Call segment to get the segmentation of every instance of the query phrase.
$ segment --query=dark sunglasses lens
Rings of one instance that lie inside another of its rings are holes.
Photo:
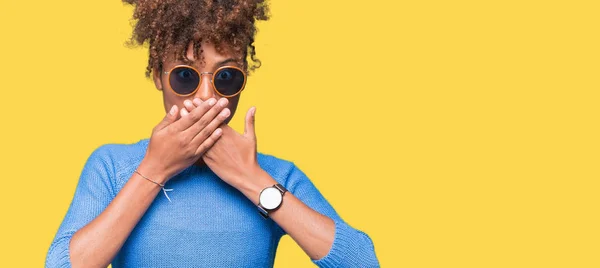
[[[214,79],[215,88],[223,95],[233,95],[237,93],[242,90],[245,84],[245,78],[243,72],[235,68],[223,68],[216,73],[213,79]]]
[[[170,84],[174,91],[182,95],[186,95],[191,93],[198,87],[200,80],[198,73],[194,70],[190,68],[186,67],[176,67],[171,73],[169,78]]]

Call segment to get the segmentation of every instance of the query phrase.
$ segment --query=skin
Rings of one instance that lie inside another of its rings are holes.
[[[235,112],[241,94],[229,99],[220,97],[214,90],[209,79],[203,79],[197,92],[191,96],[183,97],[176,95],[165,82],[167,77],[162,72],[154,70],[154,81],[158,90],[162,91],[166,116],[153,130],[147,152],[137,169],[141,173],[159,183],[165,183],[173,176],[190,165],[207,165],[221,179],[237,189],[254,203],[258,204],[259,192],[265,188],[273,185],[278,182],[257,164],[257,141],[255,127],[255,107],[250,108],[246,113],[244,134],[240,134],[227,125]],[[133,175],[101,214],[73,235],[69,248],[72,267],[103,267],[107,267],[114,258],[131,232],[162,188],[133,172]],[[270,217],[296,242],[312,260],[323,258],[330,250],[334,240],[335,226],[333,220],[309,207],[291,193],[287,192],[279,209],[270,213]],[[204,64],[194,60],[191,43],[185,56],[194,61],[193,66],[201,72],[213,72],[223,60],[234,59],[226,64],[241,67],[238,55],[233,55],[226,50],[220,55],[211,43],[202,43]],[[165,70],[180,63],[172,60],[164,63]],[[203,78],[211,77],[204,73]]]

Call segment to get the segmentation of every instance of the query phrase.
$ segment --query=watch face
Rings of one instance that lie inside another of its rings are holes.
[[[266,209],[272,209],[277,208],[282,201],[282,195],[280,191],[273,187],[268,187],[270,188],[265,188],[260,195],[259,200],[260,200],[260,204]]]

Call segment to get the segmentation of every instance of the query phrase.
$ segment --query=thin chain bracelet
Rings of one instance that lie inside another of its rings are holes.
[[[170,198],[169,197],[166,192],[168,191],[172,191],[174,189],[165,189],[164,186],[166,185],[157,182],[148,178],[140,173],[136,168],[135,172],[147,180],[161,187],[163,191],[169,202],[171,202]]]

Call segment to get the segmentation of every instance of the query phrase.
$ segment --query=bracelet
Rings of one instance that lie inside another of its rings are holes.
[[[166,185],[157,182],[143,175],[136,169],[135,172],[147,180],[161,187],[163,191],[169,202],[171,202],[170,198],[169,197],[166,192],[168,191],[172,191],[174,189],[165,189],[164,186]]]

